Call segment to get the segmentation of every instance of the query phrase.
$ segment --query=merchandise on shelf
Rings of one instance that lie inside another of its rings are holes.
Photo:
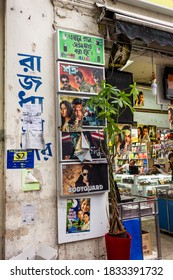
[[[163,174],[153,175],[136,175],[120,174],[116,174],[114,179],[116,180],[120,193],[121,194],[137,195],[141,196],[148,197],[156,196],[156,189],[159,188],[163,187],[163,188],[167,187],[171,184],[172,176],[168,174],[164,175]]]
[[[129,155],[129,159],[135,159],[136,163],[135,165],[139,167],[139,173],[143,173],[147,171],[148,167],[148,155],[147,144],[145,143],[133,143],[132,146],[132,150]]]

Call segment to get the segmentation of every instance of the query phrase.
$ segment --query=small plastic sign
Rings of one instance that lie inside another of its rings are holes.
[[[34,150],[7,150],[7,169],[17,169],[30,168],[34,168]]]

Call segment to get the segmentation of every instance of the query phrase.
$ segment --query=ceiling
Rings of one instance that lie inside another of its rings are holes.
[[[129,58],[129,60],[126,64],[127,66],[129,61],[132,63],[128,66],[123,67],[123,71],[125,71],[133,73],[133,80],[138,84],[151,85],[152,75],[152,73],[153,69],[156,74],[156,65],[162,66],[163,67],[166,65],[172,65],[173,67],[173,51],[169,53],[170,49],[168,49],[168,53],[165,53],[161,51],[155,51],[153,50],[155,49],[150,46],[151,49],[146,49],[145,47],[139,50],[139,48],[135,50],[136,49],[133,49]]]

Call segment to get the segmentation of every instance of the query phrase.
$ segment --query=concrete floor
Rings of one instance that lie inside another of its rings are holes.
[[[160,231],[160,235],[161,251],[161,259],[166,260],[173,260],[173,235],[167,233],[162,231]],[[147,231],[151,233],[152,243],[152,245],[153,259],[155,255],[157,258],[157,253],[156,238],[155,223],[154,219],[149,219],[142,221],[142,229]],[[148,256],[143,259],[152,259],[152,256]]]

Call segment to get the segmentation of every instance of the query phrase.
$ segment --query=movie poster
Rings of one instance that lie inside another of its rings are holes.
[[[138,132],[137,128],[132,128],[131,132],[132,136],[132,143],[134,143],[138,142]]]
[[[131,151],[132,145],[132,126],[128,124],[119,124],[118,127],[120,130],[120,132],[116,134],[117,140],[116,149],[118,154],[120,155],[128,152]]]
[[[144,102],[144,95],[143,91],[139,91],[138,94],[136,101],[135,99],[134,107],[144,107],[145,103]]]
[[[65,30],[57,30],[56,36],[57,44],[57,59],[68,60],[73,61],[77,61],[81,63],[86,63],[104,65],[105,61],[104,60],[104,38],[73,32]]]
[[[61,169],[62,179],[62,190],[61,194],[64,196],[68,196],[82,194],[86,194],[90,193],[90,194],[103,192],[108,191],[108,167],[106,162],[104,163],[90,163],[86,162],[88,163],[63,163],[61,164],[62,170]]]
[[[151,142],[156,142],[156,126],[152,125],[148,125],[148,132],[150,139]]]
[[[109,67],[116,68],[118,69],[124,67],[127,62],[130,56],[132,47],[131,46],[129,43],[124,42],[118,43],[117,42],[113,44],[109,61]]]
[[[61,160],[78,160],[78,157],[76,156],[76,152],[78,149],[79,142],[83,133],[83,136],[88,144],[88,148],[89,152],[91,156],[92,160],[98,160],[104,158],[105,158],[104,150],[105,144],[105,142],[103,130],[101,131],[95,130],[97,131],[93,131],[73,132],[62,132],[61,135],[61,141],[60,139],[61,145]],[[86,150],[87,147],[83,146],[81,146],[81,150],[84,149]]]
[[[105,126],[105,120],[100,120],[97,118],[97,114],[95,108],[86,105],[88,98],[80,96],[59,95],[59,106],[58,110],[60,111],[60,121],[59,126],[61,127],[61,131],[67,132],[72,131],[82,131],[82,127],[101,127]]]
[[[168,106],[168,114],[169,128],[172,129],[173,129],[173,106]]]
[[[67,211],[66,228],[66,232],[67,234],[71,233],[88,232],[90,231],[90,198],[79,198],[75,199],[67,199]]]
[[[138,128],[138,142],[142,143],[149,142],[156,142],[156,126],[152,125],[147,125],[139,124],[137,128]]]
[[[58,92],[77,93],[81,94],[82,93],[97,94],[101,89],[101,83],[104,78],[104,67],[88,66],[90,65],[75,64],[68,62],[60,62],[60,60],[57,64],[58,69],[57,70],[58,88]]]

